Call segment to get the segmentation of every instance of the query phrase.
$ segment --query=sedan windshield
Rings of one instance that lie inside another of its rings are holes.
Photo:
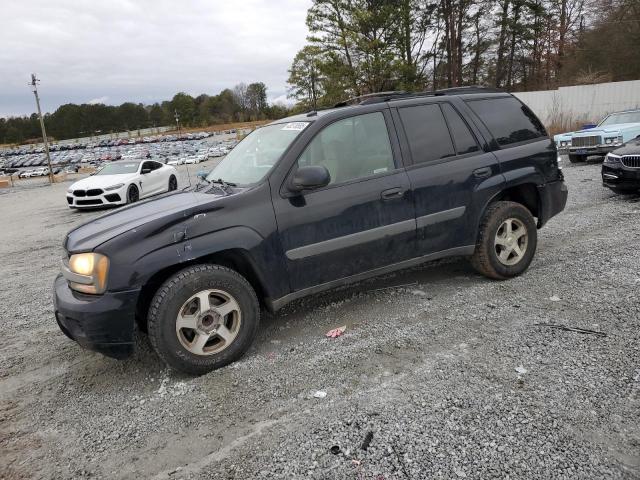
[[[633,112],[626,112],[613,114],[605,118],[598,126],[606,126],[618,124],[631,123],[640,123],[640,111],[635,111]]]
[[[127,174],[136,173],[138,169],[140,162],[125,162],[121,163],[115,163],[107,164],[93,175],[110,175]]]
[[[291,122],[293,123],[269,125],[259,128],[250,134],[237,145],[207,176],[207,180],[212,181],[221,179],[227,182],[239,185],[248,185],[256,183],[262,179],[278,161],[285,150],[310,122]]]

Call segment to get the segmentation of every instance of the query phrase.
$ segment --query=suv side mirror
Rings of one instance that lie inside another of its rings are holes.
[[[151,172],[151,169],[149,168],[144,168],[141,170],[141,174],[147,174]]]
[[[300,192],[304,190],[310,190],[323,187],[329,184],[331,179],[329,172],[325,166],[305,166],[297,169],[290,183],[289,189],[294,192]]]

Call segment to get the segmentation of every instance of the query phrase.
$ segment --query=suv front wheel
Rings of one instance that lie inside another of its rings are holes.
[[[151,343],[158,356],[174,369],[191,374],[203,374],[228,364],[240,358],[252,344],[259,324],[260,310],[255,292],[247,280],[235,271],[218,265],[204,264],[186,268],[167,280],[156,293],[150,305],[148,316],[148,332]]]
[[[498,201],[488,206],[481,223],[476,246],[472,259],[472,264],[478,272],[490,278],[503,280],[517,276],[524,272],[532,261],[537,245],[537,229],[533,216],[527,208],[518,203],[507,201]]]

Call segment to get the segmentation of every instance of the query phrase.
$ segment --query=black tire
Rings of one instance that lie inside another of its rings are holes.
[[[135,185],[131,184],[127,191],[127,202],[128,204],[137,202],[139,199],[139,191],[138,189]]]
[[[173,191],[177,190],[178,187],[177,182],[177,178],[173,175],[171,175],[169,179],[168,186],[168,191]]]
[[[584,155],[576,155],[570,154],[568,155],[570,163],[580,163],[585,162],[587,157]]]
[[[480,225],[475,251],[471,259],[472,266],[480,273],[492,279],[505,280],[522,274],[529,266],[534,256],[537,245],[537,228],[531,212],[521,204],[508,201],[499,201],[489,205],[484,215]],[[526,231],[526,247],[519,261],[512,265],[505,265],[498,257],[496,238],[498,231],[507,219],[514,219],[521,224]]]
[[[240,358],[252,344],[258,329],[260,318],[260,306],[255,292],[247,280],[235,271],[218,265],[202,264],[189,267],[179,272],[170,278],[158,289],[149,307],[147,325],[149,338],[154,349],[160,358],[173,369],[190,374],[200,375],[224,366]],[[185,302],[192,296],[201,291],[214,288],[227,292],[233,296],[240,307],[241,321],[236,338],[220,352],[206,355],[196,355],[183,346],[176,332],[176,319]]]

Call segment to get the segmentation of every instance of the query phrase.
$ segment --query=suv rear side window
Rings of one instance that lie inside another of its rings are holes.
[[[450,104],[446,103],[441,105],[446,117],[456,148],[457,154],[461,155],[474,152],[479,151],[479,147],[475,137],[467,125],[454,108]]]
[[[377,174],[384,173],[395,169],[391,146],[384,116],[380,111],[368,114],[360,115],[336,121],[326,127],[316,135],[298,159],[298,166],[304,166],[321,165],[326,167],[330,174],[331,178],[330,184],[340,183]]]
[[[413,163],[417,164],[449,157],[455,154],[449,131],[446,124],[439,104],[429,104],[410,107],[399,108],[398,110],[409,144]]]
[[[468,100],[467,105],[475,112],[498,142],[502,146],[547,136],[545,129],[529,108],[513,97],[502,97],[493,99]]]

